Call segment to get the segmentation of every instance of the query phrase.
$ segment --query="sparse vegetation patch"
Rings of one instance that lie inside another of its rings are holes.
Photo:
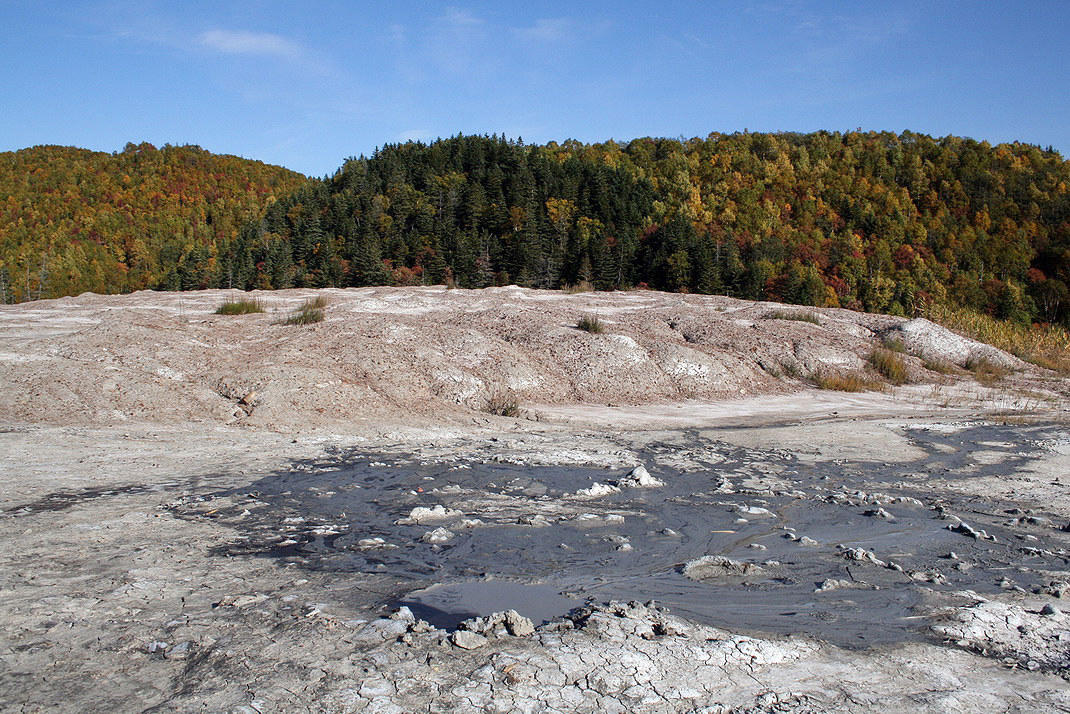
[[[1070,374],[1070,331],[1058,325],[1029,325],[1011,321],[998,320],[988,315],[963,309],[934,305],[927,315],[929,319],[973,339],[990,344],[1011,353],[1023,360],[1044,368],[1053,370],[1065,375]]]
[[[497,416],[515,418],[520,416],[520,404],[518,399],[514,394],[507,392],[495,392],[490,395],[484,408],[484,412]]]
[[[869,356],[869,364],[893,385],[903,385],[910,381],[908,368],[904,359],[894,351],[883,348],[875,348]]]
[[[767,314],[766,319],[773,319],[799,321],[806,322],[820,326],[820,321],[814,313],[806,311],[777,310]]]
[[[881,391],[885,388],[882,383],[868,379],[861,374],[853,373],[819,371],[812,374],[810,379],[818,389],[850,392]]]
[[[281,321],[281,324],[288,325],[307,325],[322,322],[325,318],[325,310],[328,304],[325,298],[321,296],[316,297],[305,301],[301,306],[296,309],[285,319]]]
[[[576,327],[583,331],[594,334],[602,334],[605,330],[604,325],[598,317],[593,315],[583,315],[578,321]]]
[[[214,314],[225,315],[239,315],[259,313],[265,312],[261,303],[258,299],[241,298],[236,300],[228,299],[217,308]]]
[[[577,294],[595,291],[595,288],[591,282],[587,280],[582,280],[574,284],[567,284],[562,287],[563,291],[570,294]]]
[[[922,364],[927,370],[946,375],[955,373],[958,371],[955,366],[943,360],[936,359],[924,358]]]
[[[895,352],[904,354],[908,353],[908,349],[900,337],[892,337],[884,340],[884,347],[888,350]]]
[[[1011,370],[1001,366],[985,358],[979,358],[977,359],[970,359],[966,364],[966,369],[973,373],[978,382],[986,386],[991,386],[997,383],[1010,374]]]

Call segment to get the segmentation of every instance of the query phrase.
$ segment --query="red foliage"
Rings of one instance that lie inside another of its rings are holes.
[[[911,246],[905,244],[898,247],[893,255],[893,260],[898,268],[905,269],[909,267],[912,263],[915,255],[915,252]]]
[[[1030,268],[1026,274],[1026,278],[1030,284],[1039,284],[1044,282],[1047,280],[1047,276],[1040,270],[1035,268]]]

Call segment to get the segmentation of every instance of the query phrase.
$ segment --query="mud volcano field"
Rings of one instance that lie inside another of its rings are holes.
[[[0,307],[0,711],[649,712],[1070,711],[1070,440],[1067,379],[922,320],[809,309],[712,297],[638,293],[568,295],[510,288],[469,291],[398,288],[325,291],[326,321],[309,327],[283,327],[279,319],[314,291],[264,293],[267,314],[226,318],[212,312],[232,291],[82,297]],[[883,382],[869,361],[872,352],[894,342],[909,378],[899,387]],[[873,388],[860,394],[814,389],[814,373],[864,377]],[[579,318],[595,315],[604,332],[577,330]],[[997,378],[966,369],[983,358]]]
[[[897,464],[835,462],[803,464],[789,453],[732,447],[693,433],[685,436],[684,445],[649,443],[638,456],[652,467],[623,471],[478,463],[426,464],[379,455],[342,454],[333,462],[310,463],[259,479],[245,487],[182,502],[174,507],[175,514],[196,519],[206,512],[237,529],[239,539],[216,550],[221,555],[260,555],[327,572],[384,573],[410,580],[417,589],[383,605],[406,606],[429,623],[452,631],[464,620],[512,609],[540,624],[560,617],[585,602],[652,600],[700,623],[754,633],[804,634],[850,648],[934,636],[918,613],[927,592],[1040,592],[1060,587],[1051,577],[1070,563],[1070,534],[1055,527],[1054,514],[1021,510],[1009,501],[934,496],[928,482],[988,477],[1023,467],[1063,436],[1056,428],[972,425],[948,432],[930,426],[907,430],[920,458]],[[695,454],[686,470],[669,466],[683,449]]]

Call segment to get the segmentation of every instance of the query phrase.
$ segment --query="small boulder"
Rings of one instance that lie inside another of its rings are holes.
[[[447,508],[442,505],[437,505],[429,508],[420,506],[412,509],[408,517],[396,520],[395,525],[420,525],[431,522],[444,520],[464,516],[461,511]]]
[[[619,488],[612,485],[596,482],[589,487],[584,489],[580,489],[576,491],[575,495],[579,497],[590,498],[600,497],[621,492]]]
[[[616,482],[616,486],[620,488],[651,488],[665,486],[664,482],[652,476],[644,466],[640,465],[633,469],[625,476]]]
[[[426,543],[438,544],[447,542],[454,537],[454,533],[442,527],[426,532],[421,538],[422,541]]]
[[[508,631],[511,635],[519,637],[531,635],[536,631],[533,622],[528,618],[521,615],[514,610],[505,611],[505,624]]]
[[[456,647],[467,650],[472,650],[486,645],[488,641],[486,637],[477,633],[465,630],[457,630],[451,635],[450,640]]]

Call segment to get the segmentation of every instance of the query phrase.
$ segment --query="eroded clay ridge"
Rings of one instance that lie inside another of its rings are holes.
[[[926,321],[848,311],[750,302],[723,297],[646,292],[570,294],[509,287],[474,290],[416,287],[276,291],[249,294],[221,290],[180,293],[141,292],[124,296],[87,295],[0,307],[0,420],[79,425],[112,425],[131,420],[161,423],[206,422],[290,431],[312,428],[363,429],[384,419],[462,417],[485,411],[496,399],[515,400],[528,418],[538,418],[537,405],[593,404],[602,407],[795,393],[812,387],[809,377],[818,372],[873,374],[866,361],[875,346],[894,338],[910,352],[903,357],[913,382],[950,385],[968,379],[964,372],[942,374],[922,365],[935,361],[953,368],[981,359],[1013,370],[1021,380],[1042,372],[997,349],[961,337]],[[327,299],[326,320],[310,326],[283,325],[283,316],[317,294]],[[265,313],[229,316],[213,314],[226,299],[259,299]],[[589,332],[576,327],[583,316],[596,318],[603,331]]]

